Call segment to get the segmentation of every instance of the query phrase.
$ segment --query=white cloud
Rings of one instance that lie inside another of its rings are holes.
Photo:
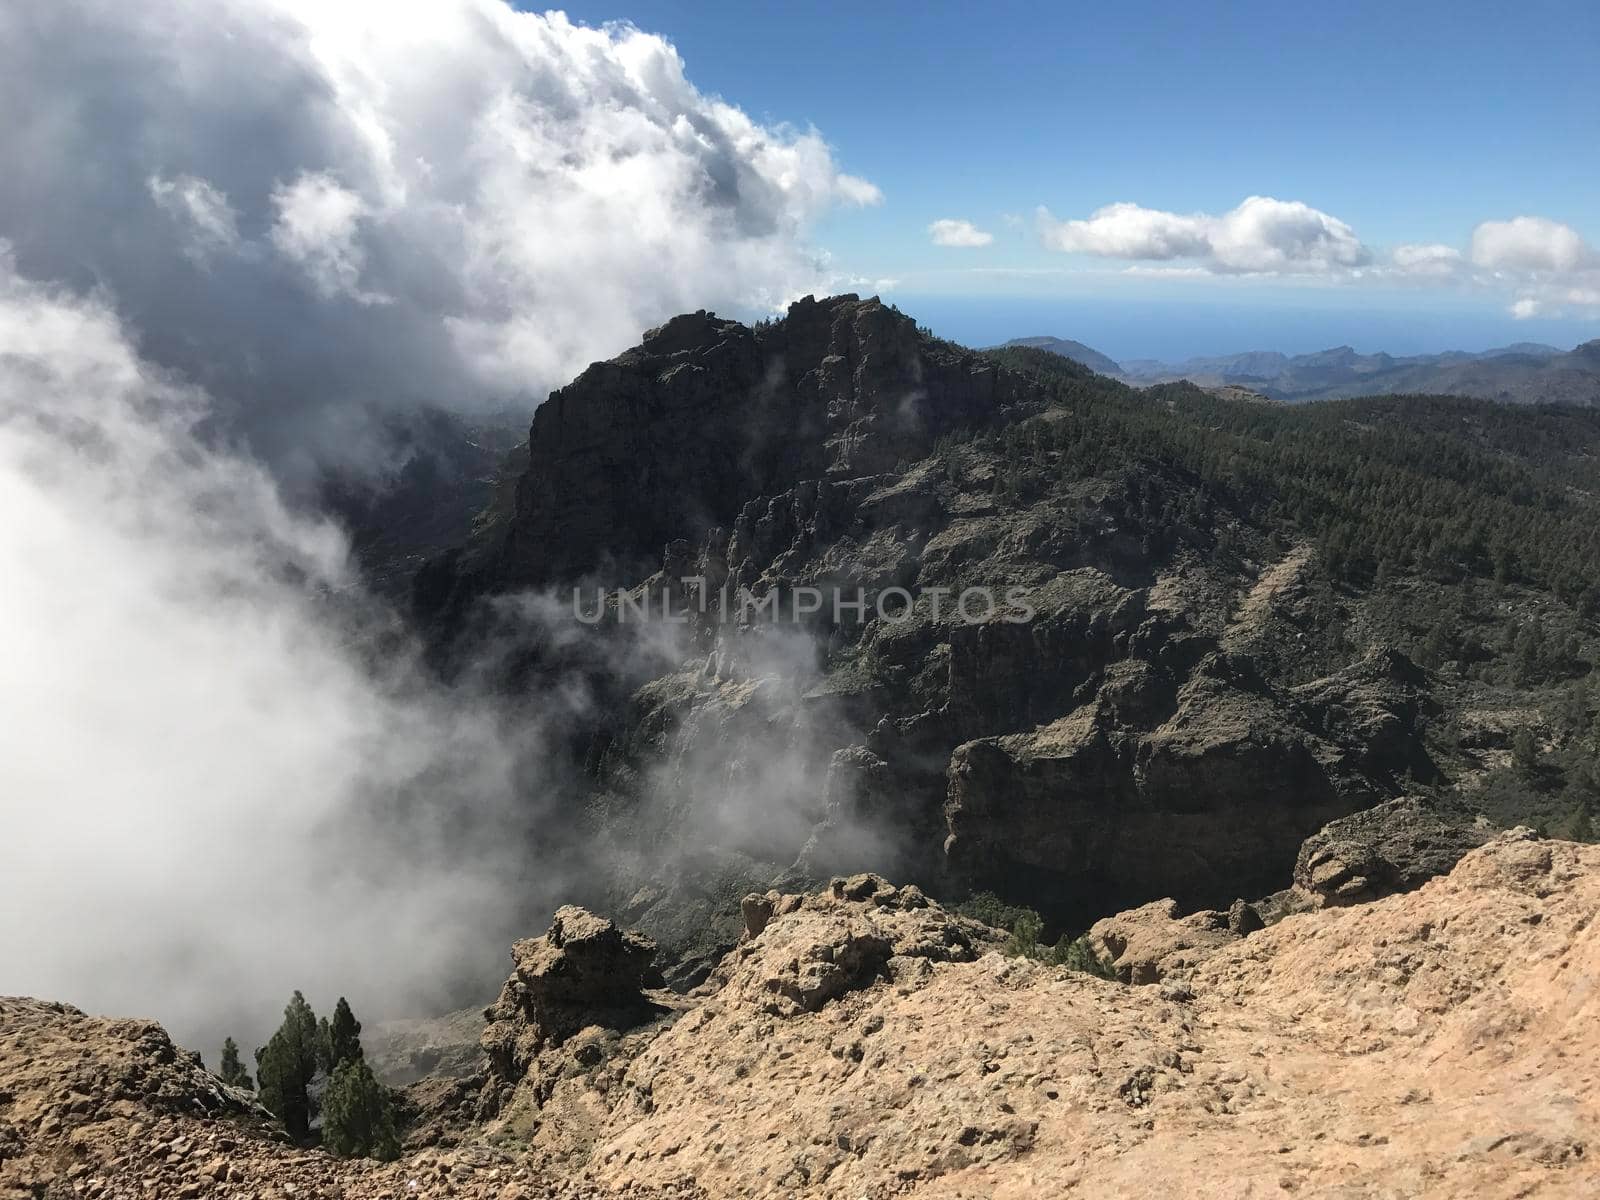
[[[1213,258],[1227,270],[1254,272],[1310,271],[1319,273],[1360,266],[1372,258],[1348,224],[1300,202],[1287,202],[1254,195],[1223,217],[1211,235]]]
[[[357,239],[359,222],[368,214],[362,197],[345,188],[327,174],[302,174],[292,184],[274,189],[270,199],[278,216],[270,231],[270,239],[278,251],[302,269],[319,294],[327,300],[343,295],[363,303],[388,299],[363,292],[359,285],[366,254]]]
[[[1470,261],[1486,274],[1481,282],[1488,286],[1511,284],[1517,288],[1517,297],[1508,310],[1518,320],[1575,313],[1600,314],[1600,254],[1572,227],[1545,217],[1520,215],[1507,220],[1482,221],[1472,232]]]
[[[1086,220],[1057,221],[1045,208],[1038,211],[1040,236],[1047,247],[1065,252],[1090,254],[1103,257],[1160,260],[1204,255],[1209,247],[1204,228],[1209,219],[1201,216],[1187,216],[1143,208],[1133,203],[1119,202],[1098,209]]]
[[[1509,219],[1483,221],[1472,232],[1469,254],[1470,263],[1478,269],[1473,282],[1485,288],[1513,286],[1516,297],[1507,310],[1519,320],[1543,316],[1600,315],[1600,254],[1571,226],[1540,216],[1520,215]]]
[[[1037,216],[1040,238],[1047,247],[1065,252],[1113,258],[1152,261],[1192,259],[1214,273],[1323,274],[1346,271],[1368,262],[1371,256],[1348,224],[1303,203],[1253,195],[1224,215],[1180,214],[1122,202],[1102,207],[1083,220],[1059,220],[1042,207]]]
[[[1253,195],[1225,214],[1182,214],[1121,202],[1098,208],[1086,219],[1058,220],[1044,207],[1036,211],[1036,229],[1043,245],[1062,252],[1133,261],[1122,274],[1158,278],[1199,278],[1238,275],[1320,279],[1335,283],[1362,281],[1397,286],[1452,286],[1507,293],[1509,310],[1516,318],[1577,313],[1600,314],[1600,254],[1572,227],[1535,215],[1483,222],[1474,229],[1467,252],[1442,242],[1402,243],[1380,258],[1367,248],[1348,224],[1305,204]]]
[[[759,123],[735,106],[696,90],[669,42],[625,25],[586,29],[561,15],[517,11],[505,1],[219,0],[200,9],[182,1],[23,0],[0,11],[0,157],[29,169],[0,172],[0,228],[27,276],[107,289],[154,359],[203,381],[227,419],[279,467],[310,444],[337,454],[356,413],[420,404],[531,405],[592,361],[626,348],[644,328],[685,309],[768,309],[807,291],[827,291],[835,276],[809,242],[814,221],[833,208],[881,203],[877,187],[841,170],[821,133]]]
[[[1600,315],[1600,271],[1589,271],[1576,274],[1568,279],[1542,280],[1524,285],[1518,298],[1513,302],[1508,311],[1519,320],[1540,316],[1561,316],[1575,314]]]
[[[844,203],[862,207],[877,206],[883,204],[883,194],[878,187],[865,179],[842,173],[834,176],[834,186],[839,199]]]
[[[942,247],[973,248],[990,245],[994,240],[992,234],[978,229],[967,220],[947,218],[934,221],[928,227],[928,231],[934,244]]]
[[[202,262],[214,254],[231,252],[239,246],[240,239],[235,214],[225,195],[204,180],[185,175],[169,180],[152,174],[147,181],[151,197],[161,209],[188,231],[189,240],[184,249],[185,255]]]
[[[1536,216],[1518,216],[1509,220],[1483,222],[1472,232],[1471,259],[1474,264],[1491,270],[1514,272],[1572,272],[1582,268],[1600,265],[1595,252],[1577,231],[1562,223]]]
[[[1391,255],[1391,261],[1401,272],[1421,276],[1443,277],[1454,274],[1462,265],[1463,257],[1459,249],[1440,243],[1409,243],[1396,246]]]

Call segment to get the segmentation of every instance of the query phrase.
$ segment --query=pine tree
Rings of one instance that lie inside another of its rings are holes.
[[[1515,765],[1524,772],[1531,772],[1537,767],[1539,759],[1539,746],[1531,729],[1524,727],[1517,730],[1512,739],[1512,758]]]
[[[1523,627],[1515,639],[1514,648],[1513,682],[1520,686],[1525,686],[1539,682],[1546,675],[1546,641],[1543,626],[1536,618]]]
[[[1592,811],[1592,803],[1586,799],[1580,806],[1573,822],[1569,836],[1571,840],[1586,843],[1593,843],[1596,839]]]
[[[1419,663],[1429,669],[1437,669],[1445,661],[1453,638],[1445,620],[1442,616],[1433,626],[1419,649]]]
[[[318,1068],[326,1075],[330,1076],[336,1063],[333,1053],[333,1038],[331,1025],[327,1018],[323,1017],[318,1022],[316,1034],[316,1051]]]
[[[344,997],[339,997],[331,1025],[330,1043],[332,1067],[336,1069],[341,1064],[364,1056],[360,1040],[361,1024],[354,1016],[351,1008]]]
[[[228,1036],[225,1041],[222,1049],[219,1072],[221,1079],[228,1085],[245,1089],[252,1089],[253,1083],[249,1073],[244,1069],[235,1040]]]
[[[256,1052],[258,1097],[265,1107],[282,1121],[286,1129],[298,1139],[308,1135],[313,1104],[307,1090],[316,1073],[318,1064],[318,1026],[313,1012],[301,993],[297,990],[285,1010],[283,1023],[264,1047]]]
[[[323,1145],[341,1156],[369,1156],[387,1160],[399,1156],[399,1145],[392,1100],[373,1074],[364,1058],[359,1053],[337,1065],[323,1097]]]

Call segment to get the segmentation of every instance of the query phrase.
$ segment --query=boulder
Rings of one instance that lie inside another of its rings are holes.
[[[1498,832],[1485,819],[1461,805],[1410,797],[1402,797],[1329,823],[1303,843],[1296,860],[1293,886],[1312,906],[1323,907],[1358,903],[1417,888],[1430,879],[1449,872],[1466,853],[1488,842]]]
[[[1088,940],[1095,953],[1112,964],[1118,978],[1125,983],[1153,984],[1187,972],[1214,951],[1238,939],[1241,934],[1231,928],[1231,914],[1208,909],[1181,917],[1177,903],[1168,897],[1098,921],[1089,929]]]

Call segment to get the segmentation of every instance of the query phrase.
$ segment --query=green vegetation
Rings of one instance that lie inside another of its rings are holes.
[[[341,1061],[336,1065],[323,1096],[323,1145],[334,1153],[344,1156],[365,1156],[388,1160],[398,1157],[400,1150],[392,1098],[377,1080],[357,1047],[354,1056]]]
[[[1017,922],[1031,918],[1035,920],[1039,919],[1038,913],[1029,908],[1008,904],[999,899],[993,892],[977,892],[955,907],[957,912],[991,927],[1012,933]]]
[[[1014,347],[984,352],[993,360],[1034,378],[1052,398],[1054,411],[999,434],[1007,465],[997,489],[1025,492],[1030,475],[1046,468],[1087,475],[1143,461],[1192,475],[1211,500],[1255,522],[1314,541],[1330,571],[1349,582],[1369,583],[1385,572],[1407,571],[1451,581],[1468,577],[1533,584],[1590,613],[1600,610],[1600,499],[1594,462],[1600,451],[1600,410],[1512,406],[1440,396],[1390,396],[1289,406],[1220,398],[1190,384],[1161,385],[1141,392],[1095,375],[1048,351]]]
[[[318,1020],[301,993],[296,991],[285,1009],[283,1023],[256,1056],[260,1102],[283,1123],[286,1130],[297,1139],[307,1140],[319,1106],[312,1099],[313,1085],[320,1074],[328,1081],[320,1100],[322,1143],[335,1154],[396,1158],[399,1147],[394,1098],[373,1075],[360,1042],[361,1025],[345,998],[339,997],[332,1020]],[[231,1038],[224,1046],[223,1076],[226,1081],[231,1049],[233,1067],[242,1074]]]
[[[318,1022],[317,1035],[317,1056],[319,1069],[330,1077],[340,1064],[363,1055],[359,1039],[361,1027],[345,998],[339,997],[332,1022],[325,1017]]]
[[[1010,935],[1002,951],[1007,955],[1031,958],[1052,965],[1057,965],[1105,979],[1116,979],[1113,968],[1093,951],[1085,935],[1072,938],[1063,935],[1052,945],[1041,940],[1045,922],[1037,912],[1029,908],[1006,904],[991,892],[979,892],[956,907],[958,912],[992,927],[1005,930]]]
[[[308,1091],[317,1072],[317,1023],[313,1012],[301,993],[296,991],[284,1012],[284,1021],[266,1045],[256,1052],[257,1077],[259,1082],[258,1097],[263,1106],[283,1123],[286,1130],[296,1138],[305,1139],[309,1134],[313,1108]]]
[[[1593,817],[1593,800],[1586,797],[1574,814],[1566,834],[1571,840],[1592,843],[1597,840]]]
[[[325,1017],[318,1020],[316,1036],[316,1049],[318,1069],[325,1074],[331,1074],[334,1065],[332,1047],[332,1034],[330,1022]]]
[[[339,997],[331,1024],[330,1071],[343,1064],[364,1057],[360,1041],[361,1023],[355,1018],[346,998]]]
[[[218,1074],[225,1084],[249,1090],[253,1088],[252,1078],[243,1066],[237,1045],[233,1038],[229,1037],[225,1039],[222,1050],[219,1070]]]

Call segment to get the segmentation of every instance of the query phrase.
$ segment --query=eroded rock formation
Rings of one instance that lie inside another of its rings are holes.
[[[643,989],[661,981],[652,968],[656,947],[649,938],[574,906],[564,906],[557,911],[546,935],[517,942],[512,948],[513,970],[496,1001],[483,1012],[486,1025],[480,1041],[492,1076],[501,1085],[514,1085],[522,1079],[539,1050],[559,1045],[586,1027],[598,1025],[622,1031],[651,1018],[657,1011]]]

